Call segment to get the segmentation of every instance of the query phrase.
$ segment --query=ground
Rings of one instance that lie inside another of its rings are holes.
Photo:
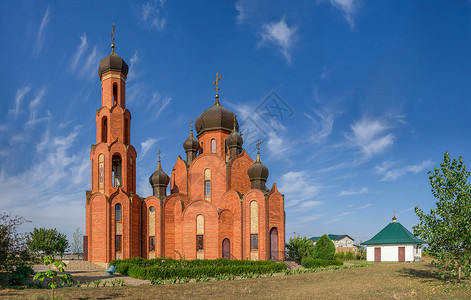
[[[56,291],[56,295],[63,295],[63,299],[162,299],[185,299],[189,298],[204,299],[304,299],[312,298],[343,299],[359,298],[364,299],[442,299],[446,298],[463,299],[471,299],[471,281],[465,281],[460,284],[440,280],[437,274],[437,269],[428,262],[418,263],[379,263],[366,267],[306,274],[274,277],[270,278],[249,279],[230,281],[193,282],[181,284],[151,285],[147,281],[140,285],[131,285],[120,287],[100,287],[62,288]],[[0,290],[0,297],[11,299],[39,299],[50,294],[50,290],[15,290]],[[83,272],[74,275],[84,274],[91,271]]]

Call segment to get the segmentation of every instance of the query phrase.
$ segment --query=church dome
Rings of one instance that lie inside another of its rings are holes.
[[[113,49],[110,55],[102,59],[99,66],[98,74],[101,80],[102,75],[107,72],[110,71],[115,71],[120,72],[125,76],[127,76],[129,68],[128,67],[127,63],[119,56],[115,53],[114,49]]]
[[[255,162],[249,167],[248,172],[249,177],[251,181],[262,181],[266,182],[267,178],[268,178],[269,174],[268,168],[261,162],[259,154],[257,154],[257,157]]]
[[[235,115],[234,114],[233,121],[233,128],[232,132],[226,139],[226,143],[229,148],[236,147],[237,147],[241,148],[243,143],[243,139],[242,137],[236,129],[237,125],[237,120]]]
[[[169,177],[162,169],[160,161],[159,161],[157,169],[154,173],[150,176],[149,181],[152,186],[152,187],[157,186],[167,186],[169,182]]]
[[[206,131],[222,129],[228,131],[232,131],[233,127],[233,119],[235,114],[231,111],[225,108],[224,108],[217,99],[213,106],[207,109],[196,119],[195,124],[195,128],[198,135]],[[239,126],[236,121],[236,128],[238,131]]]
[[[187,138],[183,144],[183,149],[184,147],[185,151],[197,151],[199,147],[199,141],[194,137],[192,129],[188,138]]]

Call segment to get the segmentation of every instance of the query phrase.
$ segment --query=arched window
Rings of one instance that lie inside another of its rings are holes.
[[[259,250],[258,249],[258,204],[255,200],[250,203],[250,224],[251,240],[250,245],[251,251]]]
[[[112,160],[112,186],[114,187],[118,187],[122,186],[122,160],[120,156],[116,154],[117,155],[113,155]]]
[[[211,142],[211,153],[216,153],[216,143],[215,139],[212,139]]]
[[[198,215],[196,219],[196,226],[197,230],[196,241],[196,251],[199,252],[205,251],[204,250],[204,216],[202,215]],[[203,257],[199,257],[197,258],[201,258]],[[198,253],[197,254],[198,257]]]
[[[129,119],[126,118],[125,120],[124,137],[124,143],[125,145],[129,145],[130,143],[129,139],[130,137],[129,123]]]
[[[116,105],[117,104],[118,96],[118,87],[116,83],[114,84],[113,85],[113,105]]]
[[[122,211],[121,206],[120,204],[116,204],[115,207],[115,221],[117,222],[121,222],[122,220]]]
[[[152,205],[149,209],[149,214],[148,212],[149,219],[148,217],[149,235],[149,252],[155,252],[155,209]]]
[[[102,119],[102,130],[101,141],[106,143],[107,141],[107,118],[105,115]]]
[[[211,170],[209,169],[205,169],[204,174],[204,194],[205,200],[211,201]]]

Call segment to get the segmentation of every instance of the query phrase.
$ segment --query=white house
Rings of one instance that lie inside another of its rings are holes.
[[[342,235],[328,234],[328,237],[331,239],[335,246],[336,250],[336,252],[357,252],[357,248],[355,247],[353,243],[354,239],[347,235]],[[314,246],[320,238],[321,237],[311,237],[309,240],[313,242]]]
[[[382,262],[395,262],[418,261],[421,257],[421,250],[419,247],[424,241],[416,237],[409,231],[399,223],[397,221],[396,217],[393,217],[392,222],[390,223],[371,239],[360,244],[367,246],[367,261]]]

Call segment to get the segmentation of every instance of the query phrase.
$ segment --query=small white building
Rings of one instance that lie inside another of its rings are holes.
[[[360,244],[367,246],[367,261],[376,262],[402,262],[419,261],[421,257],[421,252],[420,245],[426,242],[416,237],[397,221],[396,217],[393,217],[392,222],[390,223],[371,239]]]
[[[335,246],[336,250],[336,252],[351,252],[355,253],[357,252],[357,248],[355,247],[353,243],[354,239],[347,235],[342,235],[328,234],[328,237],[331,239]],[[314,246],[320,238],[321,237],[311,237],[309,240],[313,242]]]

